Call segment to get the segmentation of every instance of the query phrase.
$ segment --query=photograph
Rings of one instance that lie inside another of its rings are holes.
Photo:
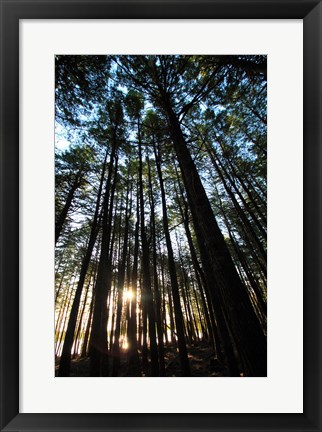
[[[68,55],[56,53],[55,58],[55,220],[55,355],[53,359],[55,377],[207,377],[267,377],[267,203],[267,55],[260,53],[236,55],[142,55]]]

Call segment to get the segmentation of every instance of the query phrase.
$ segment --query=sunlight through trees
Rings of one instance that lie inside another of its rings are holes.
[[[56,280],[55,305],[56,376],[267,376],[266,307],[267,295],[266,260],[267,207],[266,201],[267,131],[267,107],[266,56],[186,56],[176,55],[156,56],[56,56],[56,125],[55,202]]]

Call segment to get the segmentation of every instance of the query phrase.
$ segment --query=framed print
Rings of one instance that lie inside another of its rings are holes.
[[[321,2],[172,2],[165,5],[160,2],[25,2],[2,1],[1,95],[1,185],[1,328],[1,430],[213,430],[228,429],[321,430],[320,212],[321,66]]]

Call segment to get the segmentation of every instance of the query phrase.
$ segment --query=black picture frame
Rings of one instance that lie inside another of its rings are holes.
[[[1,218],[0,222],[1,238],[0,260],[1,266],[1,342],[1,396],[1,431],[193,431],[240,431],[244,430],[263,431],[322,431],[321,366],[321,247],[321,88],[321,52],[321,1],[295,0],[288,1],[196,0],[151,1],[145,0],[106,1],[70,0],[61,1],[0,0],[1,10],[1,181]],[[98,18],[166,18],[267,19],[303,19],[304,27],[304,414],[93,414],[19,414],[19,407],[19,19],[94,19]]]

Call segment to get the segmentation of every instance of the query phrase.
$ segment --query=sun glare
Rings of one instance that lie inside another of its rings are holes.
[[[132,300],[133,296],[133,294],[131,290],[128,290],[125,295],[127,300]]]

